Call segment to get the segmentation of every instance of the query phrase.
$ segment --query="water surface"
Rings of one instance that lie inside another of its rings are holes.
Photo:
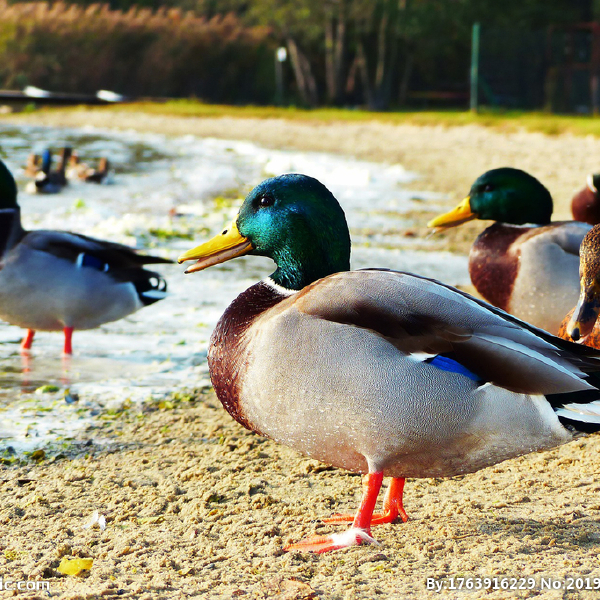
[[[316,177],[333,191],[346,212],[353,240],[353,268],[376,266],[410,271],[456,284],[468,284],[467,258],[437,251],[422,251],[428,240],[414,240],[416,250],[411,249],[412,239],[404,236],[407,212],[442,209],[439,194],[406,190],[406,185],[418,177],[397,165],[384,165],[324,154],[267,150],[250,143],[192,137],[172,138],[160,135],[96,130],[0,126],[0,153],[18,180],[24,227],[63,229],[135,246],[142,250],[175,259],[181,252],[217,233],[233,217],[247,192],[264,178],[287,172],[300,172]],[[69,362],[61,359],[62,333],[37,332],[30,360],[25,364],[18,350],[23,331],[0,321],[0,452],[8,447],[26,451],[49,444],[68,444],[104,409],[168,396],[171,392],[209,385],[206,361],[207,344],[213,326],[231,300],[245,288],[274,270],[268,258],[244,257],[187,277],[179,265],[156,266],[168,282],[170,297],[128,317],[95,330],[74,332],[74,355]],[[116,168],[113,185],[72,184],[57,196],[27,195],[22,168],[30,151],[40,152],[47,145],[57,149],[70,144],[85,162],[93,162],[105,154]]]

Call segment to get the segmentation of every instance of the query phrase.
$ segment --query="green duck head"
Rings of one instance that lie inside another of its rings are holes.
[[[3,161],[0,160],[0,210],[5,209],[18,208],[17,199],[17,186],[14,177],[6,166]]]
[[[473,219],[492,220],[516,225],[529,224],[544,225],[550,223],[553,207],[552,197],[547,189],[534,177],[522,170],[507,167],[487,171],[474,182],[468,196],[453,210],[437,217],[428,223],[428,227],[439,228],[452,227]]]
[[[314,178],[298,174],[288,174],[266,180],[253,189],[246,198],[236,218],[223,232],[204,244],[185,253],[178,259],[180,263],[192,259],[199,261],[187,269],[186,273],[195,272],[245,254],[267,256],[275,261],[277,269],[271,276],[276,283],[288,289],[299,290],[316,280],[336,272],[348,270],[350,258],[350,236],[344,213],[336,199],[326,187]]]

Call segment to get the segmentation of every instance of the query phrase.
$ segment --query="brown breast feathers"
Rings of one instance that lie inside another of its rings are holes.
[[[244,334],[258,316],[281,301],[286,297],[267,284],[259,282],[242,293],[231,303],[219,321],[211,337],[208,355],[209,370],[214,389],[219,399],[229,414],[238,422],[248,429],[255,430],[245,417],[239,405],[239,394],[240,372],[246,365],[246,342]]]
[[[508,306],[519,267],[519,251],[511,251],[510,247],[519,237],[528,232],[530,228],[517,227],[499,223],[495,223],[480,234],[471,248],[469,260],[469,271],[472,283],[483,298],[492,304],[504,310],[508,310]]]

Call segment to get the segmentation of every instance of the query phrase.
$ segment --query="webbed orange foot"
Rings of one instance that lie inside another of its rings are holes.
[[[353,527],[341,533],[324,536],[311,537],[301,541],[284,547],[285,551],[324,553],[341,549],[364,543],[375,544],[379,543],[370,535],[370,531]]]
[[[370,528],[374,509],[383,479],[383,472],[371,472],[363,477],[363,495],[360,506],[353,520],[353,526],[343,533],[324,536],[313,537],[285,547],[284,550],[289,551],[310,552],[323,553],[365,543],[378,543],[371,535]]]

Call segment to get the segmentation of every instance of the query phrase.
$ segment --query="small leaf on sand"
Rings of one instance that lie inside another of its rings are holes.
[[[59,566],[57,570],[61,573],[74,576],[80,574],[84,570],[88,570],[92,568],[93,562],[93,558],[78,558],[74,559],[62,558]]]

